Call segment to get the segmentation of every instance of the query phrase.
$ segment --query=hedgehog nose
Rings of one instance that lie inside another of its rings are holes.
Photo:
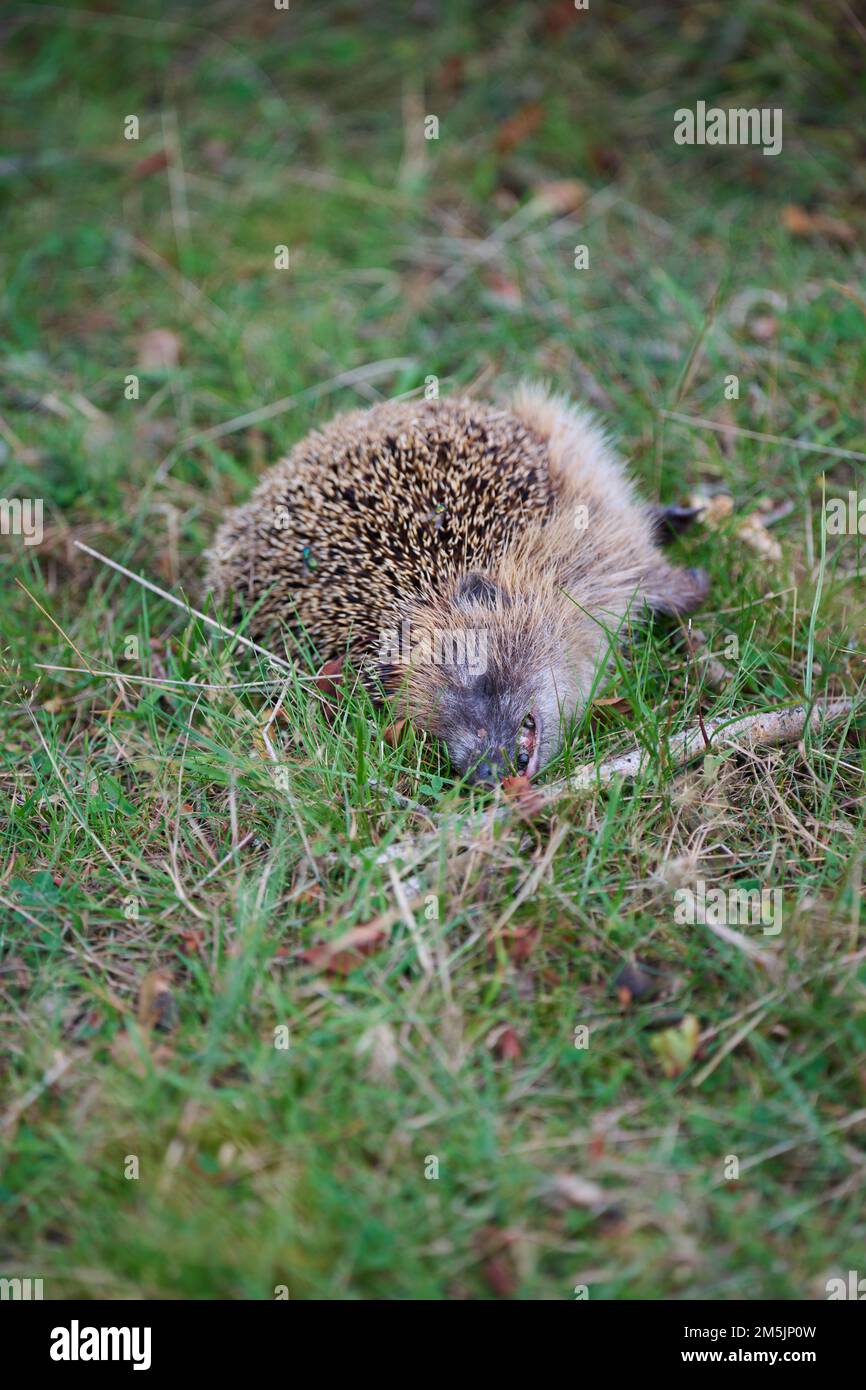
[[[483,785],[494,786],[500,781],[502,774],[502,767],[498,762],[492,759],[485,759],[475,766],[469,774],[469,780],[472,785]]]

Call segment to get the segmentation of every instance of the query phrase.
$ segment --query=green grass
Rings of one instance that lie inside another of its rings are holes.
[[[546,378],[602,412],[649,496],[670,502],[715,485],[734,494],[736,517],[677,542],[677,558],[711,573],[711,599],[696,620],[717,652],[738,639],[725,691],[702,686],[671,623],[628,634],[627,654],[552,774],[708,720],[863,687],[863,538],[821,536],[822,499],[863,487],[863,462],[669,420],[664,410],[863,454],[864,329],[861,50],[846,7],[707,3],[681,17],[662,6],[432,6],[411,23],[399,8],[138,5],[136,20],[36,4],[6,17],[0,392],[2,495],[45,499],[43,544],[3,538],[1,755],[9,811],[0,858],[2,1071],[1,1272],[44,1277],[47,1297],[269,1298],[284,1284],[292,1297],[569,1298],[585,1283],[592,1298],[822,1298],[828,1275],[862,1267],[866,1006],[862,715],[793,746],[725,756],[682,773],[655,762],[640,783],[565,799],[537,822],[508,824],[461,850],[453,823],[486,804],[453,782],[444,754],[412,728],[395,748],[351,680],[331,715],[302,668],[291,679],[72,547],[77,537],[198,605],[202,555],[224,506],[247,496],[255,473],[335,411],[439,383],[495,395],[523,376]],[[781,887],[785,915],[773,974],[703,928],[674,922],[674,890],[699,876],[715,886]],[[784,108],[784,153],[674,146],[673,109],[698,101]],[[389,937],[345,975],[324,972],[309,950],[384,915]],[[737,522],[765,496],[794,507],[773,529],[784,558],[770,564],[737,537]],[[653,1038],[691,1014],[701,1026],[701,1050],[677,1077],[666,1077]],[[561,217],[529,207],[538,183],[565,177],[587,184],[581,212]],[[855,239],[792,236],[782,215],[788,203],[843,221]],[[598,1183],[605,1199],[589,1207],[550,1200],[557,1173]],[[139,366],[142,336],[160,328],[178,340],[175,368]],[[404,164],[404,121],[438,113],[441,138]],[[634,960],[653,973],[653,996],[623,1005],[615,979]],[[162,1032],[138,1001],[155,973],[173,994]],[[536,102],[539,120],[512,149],[502,150],[502,124]],[[395,907],[394,874],[411,904],[411,926]],[[168,143],[172,171],[140,167]],[[590,270],[573,269],[575,244],[590,246]],[[127,114],[140,115],[140,141],[123,140]],[[291,270],[273,269],[278,244],[290,246]],[[479,259],[480,241],[519,220]],[[139,400],[124,399],[128,374],[140,376]]]

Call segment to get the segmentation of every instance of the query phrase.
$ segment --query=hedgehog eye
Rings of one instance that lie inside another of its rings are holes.
[[[517,745],[516,768],[519,774],[525,772],[528,766],[535,747],[536,731],[535,721],[531,713],[525,719],[521,727]]]

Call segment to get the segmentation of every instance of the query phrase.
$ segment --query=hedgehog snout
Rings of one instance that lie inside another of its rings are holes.
[[[503,759],[491,757],[485,758],[469,771],[466,779],[469,785],[494,786],[500,782],[508,769],[508,763]]]

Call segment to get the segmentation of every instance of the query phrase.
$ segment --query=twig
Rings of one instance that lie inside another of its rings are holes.
[[[682,766],[696,756],[707,751],[744,742],[750,746],[766,746],[795,741],[807,727],[817,727],[825,720],[834,720],[854,710],[855,702],[852,698],[842,697],[816,703],[810,712],[802,705],[744,716],[733,720],[716,720],[673,736],[667,746],[671,766]],[[599,765],[587,764],[577,769],[569,776],[538,790],[547,805],[565,793],[608,785],[619,777],[637,778],[651,763],[657,754],[637,749]]]
[[[803,705],[767,711],[730,720],[718,719],[675,735],[666,744],[663,765],[673,770],[684,766],[694,758],[723,747],[750,746],[769,746],[796,741],[807,726],[815,727],[853,712],[858,705],[853,698],[841,697],[818,702],[809,710]],[[652,764],[661,761],[661,749],[649,751],[639,748],[598,765],[591,763],[575,769],[569,777],[536,788],[541,810],[547,810],[566,794],[595,790],[610,785],[619,778],[638,779]],[[444,819],[435,831],[389,846],[388,860],[398,860],[414,853],[413,867],[424,857],[424,851],[438,845],[443,834],[453,830],[457,845],[472,844],[496,822],[508,819],[517,808],[500,804],[464,819],[459,814]]]
[[[238,642],[265,657],[274,664],[289,672],[294,672],[292,665],[232,629],[203,613],[142,576],[136,574],[124,566],[95,550],[79,540],[72,542],[79,549],[97,559],[190,615],[197,617],[207,625],[232,638]]]
[[[858,461],[866,461],[866,454],[833,446],[823,445],[748,429],[710,420],[702,417],[695,417],[665,409],[660,411],[661,415],[677,423],[691,425],[725,434],[730,434],[794,448],[802,451],[815,452]]]

